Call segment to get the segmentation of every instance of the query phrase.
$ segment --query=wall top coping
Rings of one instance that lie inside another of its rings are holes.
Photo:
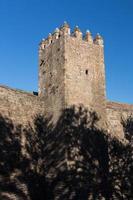
[[[107,109],[111,109],[123,111],[133,111],[133,104],[129,104],[117,102],[107,101],[106,103],[106,107]]]
[[[38,96],[33,93],[35,92],[30,92],[19,89],[8,87],[10,86],[0,85],[0,89],[4,89],[8,91],[13,91],[11,92],[19,93],[27,95],[34,97],[36,97]]]

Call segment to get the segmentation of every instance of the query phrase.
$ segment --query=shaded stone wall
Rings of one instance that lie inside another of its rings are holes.
[[[0,86],[0,113],[2,116],[7,117],[14,121],[14,123],[28,124],[26,123],[31,122],[32,122],[33,118],[38,114],[44,114],[45,106],[44,101],[39,98],[39,97],[34,95],[31,93],[26,92],[19,90],[12,89],[4,86]]]
[[[133,105],[119,103],[113,102],[108,101],[107,104],[107,120],[109,133],[116,137],[122,139],[120,138],[124,138],[123,126],[122,125],[122,120],[125,120],[132,115],[133,115]]]

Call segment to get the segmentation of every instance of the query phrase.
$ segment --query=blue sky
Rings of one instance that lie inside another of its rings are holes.
[[[47,36],[49,32],[53,32],[54,29],[59,26],[65,21],[67,21],[73,29],[77,24],[84,33],[88,28],[94,36],[98,32],[104,37],[105,43],[105,54],[107,94],[108,99],[122,102],[133,103],[133,28],[133,0],[55,0],[0,0],[0,84],[29,91],[37,91],[38,77],[38,45],[41,39]]]

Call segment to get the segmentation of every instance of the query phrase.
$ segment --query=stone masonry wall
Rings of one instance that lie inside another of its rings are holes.
[[[33,93],[28,93],[23,91],[12,89],[4,86],[0,86],[0,114],[5,117],[7,117],[14,121],[14,123],[27,124],[28,122],[32,122],[33,119],[35,115],[40,114],[44,114],[45,107],[44,102],[39,97],[32,94]]]
[[[67,104],[69,105],[73,105],[82,104],[86,107],[90,108],[94,110],[105,120],[106,116],[105,107],[106,109],[105,102],[106,102],[105,97],[105,80],[104,63],[103,46],[101,45],[95,44],[94,42],[90,43],[86,41],[81,38],[78,38],[69,36],[65,38],[65,93],[65,98]]]
[[[119,103],[113,102],[108,101],[106,107],[107,118],[108,128],[109,132],[114,136],[121,139],[125,137],[124,136],[123,128],[122,123],[121,125],[122,120],[126,120],[129,116],[133,115],[133,105]]]
[[[51,108],[47,109],[46,108],[45,102],[45,98],[41,98],[32,94],[33,93],[29,93],[19,90],[12,89],[8,87],[2,86],[0,86],[0,114],[5,117],[7,117],[11,119],[16,123],[25,124],[32,122],[35,116],[39,114],[44,114],[42,115],[46,116],[48,111],[52,113]],[[111,134],[116,137],[120,139],[124,137],[123,128],[121,123],[122,119],[125,119],[133,114],[133,105],[131,105],[119,103],[107,101],[106,107],[107,119],[108,129]]]
[[[39,96],[44,98],[45,100],[46,109],[50,109],[54,119],[57,119],[60,113],[60,109],[61,111],[64,107],[65,100],[64,76],[64,58],[65,60],[64,53],[64,42],[63,38],[58,39],[60,40],[56,40],[48,45],[47,47],[42,46],[39,53]]]

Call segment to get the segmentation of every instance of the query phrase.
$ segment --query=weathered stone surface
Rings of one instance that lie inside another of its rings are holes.
[[[39,75],[39,95],[45,97],[46,107],[51,107],[51,110],[53,110],[54,115],[58,113],[58,111],[62,110],[69,106],[82,104],[84,106],[94,110],[98,113],[101,118],[102,126],[106,119],[106,109],[105,86],[105,77],[104,64],[103,41],[101,37],[97,36],[94,41],[91,37],[91,41],[86,38],[82,40],[82,34],[78,28],[76,28],[74,33],[71,35],[68,27],[64,27],[64,30],[60,29],[56,35],[55,39],[55,34],[50,38],[51,42],[49,42],[49,38],[42,42],[40,46],[39,55],[39,62],[40,66]]]
[[[122,125],[122,120],[125,120],[133,114],[133,105],[119,103],[113,102],[107,102],[106,106],[107,114],[107,120],[109,133],[118,138],[124,138],[123,126]]]
[[[19,90],[12,89],[8,87],[2,86],[0,86],[0,114],[11,119],[16,123],[26,124],[31,122],[36,115],[39,114],[44,114],[45,108],[44,100],[43,102],[39,97],[34,95],[31,93],[26,92]]]

